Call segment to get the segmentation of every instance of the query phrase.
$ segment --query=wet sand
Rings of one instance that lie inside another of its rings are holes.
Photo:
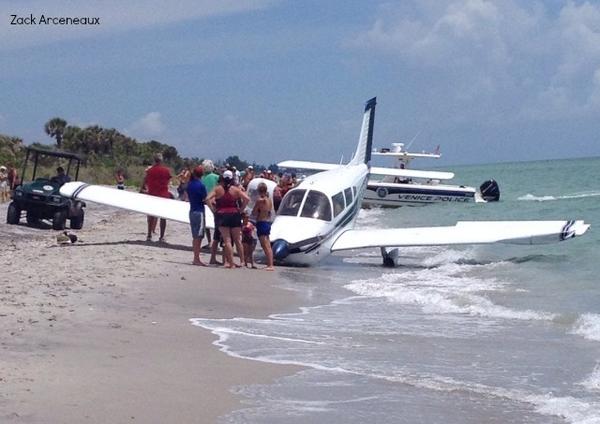
[[[128,422],[165,423],[215,422],[219,416],[244,405],[229,390],[237,385],[272,381],[276,377],[295,372],[296,368],[230,358],[212,345],[215,336],[189,323],[190,317],[262,317],[271,313],[294,310],[298,301],[293,293],[276,287],[280,272],[240,269],[204,268],[192,266],[189,231],[187,225],[169,222],[167,230],[167,244],[145,242],[145,216],[89,204],[84,229],[75,232],[79,238],[78,243],[61,246],[56,242],[56,230],[28,228],[23,222],[19,227],[0,223],[0,235],[3,247],[0,254],[0,346],[2,354],[0,365],[0,421],[14,423]],[[6,207],[4,203],[0,208],[0,216],[5,216]]]

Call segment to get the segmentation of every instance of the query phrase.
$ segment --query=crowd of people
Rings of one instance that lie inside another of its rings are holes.
[[[272,210],[276,210],[286,192],[297,184],[296,174],[276,174],[267,168],[257,175],[252,165],[241,172],[232,166],[226,165],[217,169],[211,160],[205,160],[199,165],[194,165],[190,162],[185,162],[183,169],[176,175],[178,181],[177,195],[171,194],[169,187],[172,177],[170,169],[164,165],[162,155],[157,153],[154,158],[154,164],[146,169],[140,192],[155,196],[190,202],[189,219],[192,236],[193,264],[203,266],[220,264],[227,268],[247,267],[256,270],[253,253],[259,242],[266,258],[266,270],[270,271],[274,269],[273,256],[270,240]],[[258,196],[251,211],[246,211],[250,199],[246,191],[250,182],[257,177],[271,180],[277,183],[271,199],[267,185],[263,182],[257,186]],[[147,216],[147,241],[152,241],[159,222],[159,242],[165,242],[166,219]],[[206,227],[205,210],[207,206],[213,212],[215,227],[212,233]],[[206,236],[211,255],[208,264],[201,259],[202,241]],[[118,188],[123,187],[123,175],[118,173],[116,179]],[[217,260],[218,246],[222,246],[222,263]],[[237,251],[237,260],[233,255]]]
[[[12,164],[8,164],[8,166],[0,165],[0,203],[6,202],[10,200],[10,193],[15,187],[18,183],[18,174],[16,168]]]

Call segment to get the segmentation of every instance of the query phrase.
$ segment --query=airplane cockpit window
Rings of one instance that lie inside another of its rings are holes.
[[[353,200],[353,196],[351,188],[348,188],[344,190],[344,192],[346,199],[346,205],[350,205],[351,204]]]
[[[336,216],[344,210],[345,206],[344,201],[344,197],[342,192],[339,192],[339,193],[333,196],[332,199],[333,204],[334,216]]]
[[[307,196],[301,213],[301,217],[305,217],[328,221],[332,219],[330,202],[328,196],[320,192],[314,190],[310,190]]]
[[[299,190],[292,190],[287,193],[284,197],[277,211],[278,215],[297,216],[299,210],[306,192],[306,190],[301,189]]]
[[[357,189],[354,185],[352,188],[352,191],[355,198],[357,194]]]

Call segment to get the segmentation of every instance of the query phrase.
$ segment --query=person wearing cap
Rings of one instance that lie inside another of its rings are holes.
[[[244,175],[242,179],[242,185],[245,190],[247,189],[248,185],[253,178],[254,180],[255,175],[253,166],[248,166],[245,171]]]
[[[241,213],[247,205],[250,199],[242,189],[234,185],[234,175],[230,170],[226,170],[222,176],[222,181],[207,197],[206,204],[213,205],[215,213],[219,216],[219,229],[223,242],[223,246],[225,258],[225,267],[230,268],[238,267],[234,264],[233,257],[233,245],[235,244],[240,260],[239,266],[241,267],[244,256],[241,240],[241,226],[242,224]]]
[[[201,261],[200,256],[201,245],[205,230],[205,216],[204,203],[207,196],[207,192],[205,187],[201,180],[203,174],[203,170],[202,166],[196,166],[192,172],[191,178],[187,184],[186,190],[190,205],[189,218],[193,241],[192,243],[193,249],[193,265],[206,266],[204,262]]]
[[[168,188],[171,178],[171,170],[162,164],[163,158],[161,153],[154,154],[154,165],[147,169],[146,171],[144,180],[142,184],[142,190],[145,186],[147,195],[149,195],[166,198],[173,198]],[[156,226],[157,218],[153,216],[147,216],[147,241],[151,241],[153,230]],[[166,220],[162,218],[160,220],[160,229],[159,242],[165,242],[164,236],[166,228]]]
[[[202,178],[202,181],[205,186],[208,193],[210,193],[216,186],[219,180],[219,175],[214,172],[215,168],[213,162],[207,159],[202,162],[202,166],[204,170],[204,174]]]
[[[7,168],[4,166],[0,166],[0,203],[3,203],[9,200],[9,192],[8,175]]]

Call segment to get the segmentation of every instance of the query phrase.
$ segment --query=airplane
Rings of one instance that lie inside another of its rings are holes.
[[[354,229],[354,224],[362,203],[369,179],[375,113],[376,97],[366,102],[359,139],[354,155],[348,164],[334,167],[307,177],[296,187],[287,192],[282,200],[272,225],[270,236],[274,257],[278,263],[294,265],[314,265],[334,252],[368,248],[380,248],[384,265],[393,266],[397,264],[399,249],[403,247],[418,246],[502,243],[517,244],[545,244],[567,240],[584,234],[590,226],[581,220],[543,221],[462,221],[453,226],[382,229]],[[188,203],[77,182],[64,184],[60,191],[63,196],[105,204],[159,217],[188,223]],[[214,226],[212,215],[207,213],[207,226]]]

